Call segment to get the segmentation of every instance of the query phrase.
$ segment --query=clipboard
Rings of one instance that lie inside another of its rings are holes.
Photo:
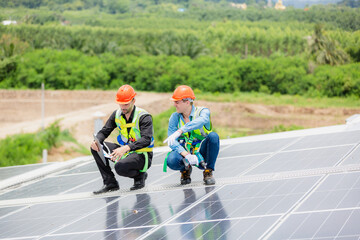
[[[106,160],[104,154],[103,147],[100,143],[99,139],[97,138],[95,133],[92,135],[94,136],[94,140],[99,150],[100,151],[97,151],[98,154],[102,160],[105,166],[107,165]]]

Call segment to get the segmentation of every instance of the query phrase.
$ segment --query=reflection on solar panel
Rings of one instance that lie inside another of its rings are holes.
[[[328,132],[325,127],[323,131],[308,130],[251,137],[223,141],[215,169],[216,185],[210,187],[203,185],[201,171],[194,169],[192,176],[193,182],[189,185],[182,187],[179,183],[180,174],[170,170],[166,173],[162,172],[162,163],[166,154],[160,150],[154,155],[153,165],[150,169],[146,188],[132,192],[128,190],[132,183],[131,179],[118,177],[121,190],[98,196],[91,195],[92,191],[101,187],[102,181],[96,166],[90,157],[77,163],[73,168],[59,171],[38,179],[0,190],[0,239],[25,239],[227,239],[360,239],[360,130],[347,130],[340,126]]]

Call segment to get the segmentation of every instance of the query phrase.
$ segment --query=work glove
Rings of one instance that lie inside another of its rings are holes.
[[[185,156],[185,159],[190,163],[188,164],[195,166],[193,165],[198,165],[199,161],[198,162],[198,158],[197,156],[192,154],[189,154]]]
[[[165,139],[163,143],[168,143],[168,145],[169,147],[175,143],[177,139],[181,134],[181,132],[179,131],[177,131],[175,132],[166,139]]]

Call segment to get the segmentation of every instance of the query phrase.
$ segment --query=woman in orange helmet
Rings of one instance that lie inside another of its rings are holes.
[[[119,105],[119,109],[115,110],[109,118],[106,123],[96,136],[100,143],[104,148],[106,162],[104,163],[98,153],[99,148],[94,141],[91,145],[91,150],[100,172],[103,179],[104,186],[93,194],[98,194],[118,190],[119,186],[117,181],[109,165],[109,160],[115,162],[114,168],[119,175],[134,179],[134,184],[129,190],[136,190],[144,187],[147,176],[146,171],[151,165],[153,154],[152,150],[154,145],[152,118],[150,114],[143,109],[135,106],[135,98],[136,94],[133,88],[129,85],[122,85],[119,89],[116,95],[116,101]],[[119,132],[117,139],[119,143],[103,142],[111,133],[116,128]]]
[[[172,150],[167,156],[164,163],[164,171],[166,171],[166,166],[167,166],[174,170],[180,170],[181,174],[180,182],[182,185],[191,183],[191,178],[192,166],[196,166],[201,169],[203,169],[203,180],[206,185],[210,185],[215,184],[215,180],[213,176],[213,172],[215,169],[215,164],[219,150],[219,138],[218,134],[212,131],[212,125],[210,119],[210,109],[203,107],[195,107],[193,104],[195,97],[193,90],[189,86],[183,85],[176,88],[171,99],[174,103],[176,110],[176,112],[172,114],[169,120],[168,133],[168,138],[164,141]]]

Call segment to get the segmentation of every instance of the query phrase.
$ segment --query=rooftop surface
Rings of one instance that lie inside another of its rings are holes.
[[[71,160],[64,163],[38,164],[27,166],[0,168],[0,239],[172,239],[335,239],[360,239],[360,129],[350,124],[337,126],[222,140],[215,171],[216,185],[210,187],[203,185],[201,170],[193,169],[191,185],[180,186],[180,173],[169,169],[163,173],[163,161],[168,150],[167,146],[155,149],[153,164],[149,170],[145,188],[137,191],[128,191],[133,181],[127,178],[119,177],[120,191],[94,196],[91,192],[101,187],[102,181],[94,161],[90,156]]]

